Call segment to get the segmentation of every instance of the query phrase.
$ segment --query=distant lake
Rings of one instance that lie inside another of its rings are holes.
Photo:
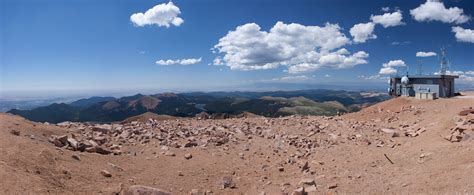
[[[203,111],[208,111],[204,108],[206,104],[195,104],[195,106],[198,110],[199,109]]]

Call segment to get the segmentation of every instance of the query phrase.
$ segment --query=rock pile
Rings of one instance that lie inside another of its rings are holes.
[[[474,130],[474,109],[470,108],[459,112],[460,117],[458,122],[456,122],[456,126],[455,127],[451,129],[451,133],[445,137],[445,139],[451,142],[458,142],[471,139],[472,135],[472,133]]]
[[[70,150],[77,151],[94,153],[105,154],[113,154],[117,155],[121,154],[120,146],[111,142],[110,137],[111,133],[120,129],[120,126],[114,126],[106,124],[102,125],[94,125],[88,126],[88,124],[67,122],[57,124],[60,126],[74,129],[69,135],[53,135],[49,138],[49,142],[53,143],[56,147],[63,147]]]
[[[196,118],[161,120],[148,119],[144,122],[136,121],[126,122],[119,124],[99,124],[68,122],[56,124],[69,130],[69,134],[52,136],[49,141],[58,147],[76,151],[119,155],[130,151],[121,151],[124,146],[144,145],[150,143],[169,148],[218,147],[239,143],[247,143],[255,136],[275,141],[273,148],[274,152],[286,152],[290,147],[297,150],[289,156],[288,162],[292,164],[298,159],[307,158],[319,148],[328,148],[338,144],[351,143],[358,145],[370,145],[375,142],[377,147],[381,147],[384,143],[388,143],[393,137],[397,137],[398,133],[389,132],[392,136],[380,136],[380,127],[377,122],[345,120],[341,117],[318,117],[292,116],[277,118],[251,118],[212,120],[201,120],[207,118],[204,116]],[[249,151],[249,145],[244,145],[244,151]],[[165,154],[169,156],[176,156],[171,154]],[[242,153],[241,158],[246,158]],[[188,155],[184,158],[191,159]]]

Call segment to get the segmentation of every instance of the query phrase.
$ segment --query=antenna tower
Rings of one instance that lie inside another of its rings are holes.
[[[448,62],[446,58],[446,50],[445,48],[441,48],[440,59],[440,73],[441,75],[445,75],[447,70]]]
[[[422,59],[418,60],[417,75],[422,75],[422,60],[420,60]]]

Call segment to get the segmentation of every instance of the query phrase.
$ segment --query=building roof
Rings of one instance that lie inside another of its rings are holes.
[[[451,79],[459,78],[459,76],[457,75],[408,75],[408,78],[412,78],[427,79],[432,79],[449,78],[453,78]],[[394,78],[399,79],[404,76],[406,75],[398,75],[396,76],[391,76],[391,78]]]

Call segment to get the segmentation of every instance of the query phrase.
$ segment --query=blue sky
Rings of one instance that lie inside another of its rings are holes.
[[[442,2],[419,0],[388,1],[376,0],[289,1],[194,0],[156,1],[134,0],[1,0],[0,11],[0,92],[25,91],[126,91],[155,90],[160,91],[213,90],[251,90],[263,83],[278,85],[286,83],[319,84],[354,84],[365,86],[386,83],[387,74],[380,74],[383,67],[392,69],[384,72],[393,74],[394,69],[404,73],[407,65],[413,75],[421,59],[425,75],[438,71],[438,59],[440,47],[446,47],[451,66],[451,72],[462,75],[460,82],[472,84],[474,80],[474,2],[467,0],[446,0]],[[142,16],[132,19],[133,14],[142,13],[147,16],[147,11],[160,4],[171,9],[148,12],[150,17]],[[358,23],[374,29],[358,28],[359,40],[352,35],[351,30]],[[416,52],[435,52],[437,56],[425,57],[415,57]],[[397,21],[397,17],[383,18],[384,14],[401,13],[402,19]],[[334,45],[332,40],[323,44],[327,39],[346,38],[339,44]],[[279,21],[282,30],[269,33]],[[217,58],[222,60],[217,66],[213,60]],[[325,24],[338,25],[338,28],[330,28]],[[371,15],[380,17],[378,21],[371,19]],[[421,7],[415,14],[409,11]],[[334,29],[341,34],[331,33]],[[228,32],[234,30],[234,37]],[[260,27],[259,31],[255,32],[255,27]]]

